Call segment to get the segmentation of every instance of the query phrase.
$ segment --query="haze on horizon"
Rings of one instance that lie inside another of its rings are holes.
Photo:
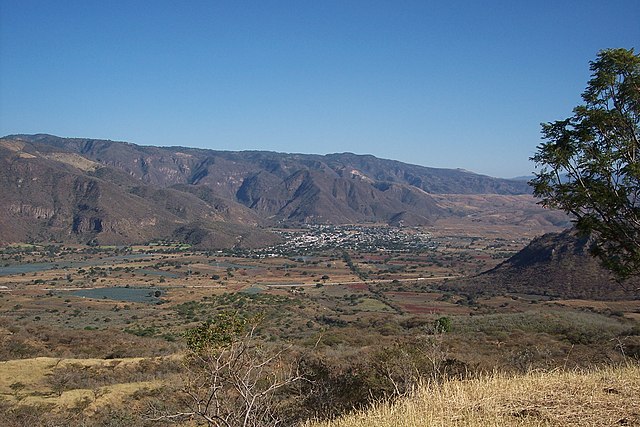
[[[588,64],[600,49],[615,47],[635,48],[640,38],[640,3],[634,0],[559,2],[456,1],[443,4],[421,1],[384,2],[290,1],[241,2],[217,1],[156,2],[75,0],[61,3],[29,0],[7,0],[0,7],[0,135],[20,133],[47,133],[61,136],[120,140],[145,145],[177,145],[224,150],[258,150],[311,153],[355,152],[432,167],[460,168],[498,177],[529,175],[534,165],[528,160],[540,140],[540,123],[566,118],[577,103],[589,77]]]

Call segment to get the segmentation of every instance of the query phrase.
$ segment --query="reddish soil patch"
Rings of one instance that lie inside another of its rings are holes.
[[[405,312],[413,314],[469,314],[469,308],[460,306],[449,302],[437,300],[443,295],[441,293],[407,292],[386,292],[385,295],[395,304]]]
[[[363,261],[368,262],[383,262],[389,257],[385,255],[365,255],[367,256],[363,256]]]
[[[402,310],[409,313],[414,314],[437,314],[442,313],[442,309],[427,306],[423,306],[418,304],[408,304],[399,304]]]
[[[397,303],[398,306],[404,311],[411,314],[440,314],[461,315],[468,314],[470,310],[466,308],[448,304],[446,305],[440,305],[436,306],[432,305],[426,305],[403,303]]]
[[[348,288],[352,290],[365,290],[363,291],[369,290],[369,286],[365,283],[355,283],[351,284],[348,284],[347,287]]]

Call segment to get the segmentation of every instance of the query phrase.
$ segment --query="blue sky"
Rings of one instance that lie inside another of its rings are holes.
[[[435,167],[462,168],[489,175],[507,177],[529,174],[534,166],[529,160],[540,140],[540,123],[568,117],[578,103],[589,76],[588,64],[600,49],[612,47],[640,48],[640,0],[558,1],[302,1],[135,1],[62,1],[0,0],[0,134],[49,133],[61,136],[122,140],[144,145],[178,145],[227,150],[251,149],[311,153],[353,152]]]

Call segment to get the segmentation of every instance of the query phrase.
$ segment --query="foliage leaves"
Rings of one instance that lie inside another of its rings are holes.
[[[621,280],[640,272],[640,165],[638,159],[640,140],[640,55],[635,55],[633,49],[607,49],[599,52],[595,61],[591,62],[592,76],[582,96],[584,104],[574,108],[572,116],[564,120],[542,124],[543,143],[539,145],[532,159],[541,169],[531,182],[536,196],[542,198],[542,205],[561,209],[575,216],[576,228],[595,237],[592,252]]]

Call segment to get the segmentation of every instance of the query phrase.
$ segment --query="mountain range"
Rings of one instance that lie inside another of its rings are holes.
[[[220,151],[194,148],[141,146],[124,142],[77,138],[64,138],[43,134],[31,135],[13,135],[0,138],[0,198],[4,201],[0,209],[0,242],[57,240],[109,244],[124,244],[160,239],[173,239],[205,247],[256,246],[270,244],[278,239],[264,227],[306,223],[339,224],[370,223],[415,226],[431,224],[436,219],[465,213],[452,211],[441,201],[449,195],[523,195],[531,193],[526,182],[494,178],[458,169],[429,168],[371,156],[348,153],[322,155],[281,153],[258,151]]]

